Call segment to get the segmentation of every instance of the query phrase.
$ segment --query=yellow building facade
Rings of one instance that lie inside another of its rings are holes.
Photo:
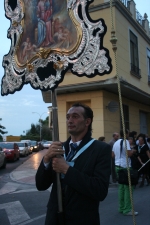
[[[103,18],[107,27],[107,32],[104,37],[103,46],[109,49],[109,53],[112,60],[113,69],[110,75],[96,76],[93,78],[79,77],[68,72],[65,76],[63,81],[57,89],[58,118],[59,122],[59,132],[60,140],[65,140],[68,136],[65,118],[66,118],[66,112],[73,103],[78,102],[84,103],[90,106],[94,112],[93,129],[93,137],[97,139],[101,136],[106,136],[106,143],[111,139],[114,132],[119,132],[121,128],[121,121],[117,80],[117,74],[119,75],[122,99],[125,124],[130,131],[136,130],[138,134],[139,132],[150,134],[150,37],[149,24],[146,13],[143,18],[136,9],[136,5],[134,1],[112,0],[112,9],[110,6],[110,1],[104,0],[95,0],[91,5],[89,9],[90,15],[93,20]],[[117,44],[116,61],[112,46],[111,41],[110,43],[112,27],[113,26],[117,39]],[[42,92],[43,100],[47,103],[51,103],[50,91],[46,92]]]

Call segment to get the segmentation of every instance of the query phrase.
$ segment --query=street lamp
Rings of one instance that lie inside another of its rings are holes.
[[[40,142],[41,140],[41,118],[44,113],[46,113],[48,112],[44,112],[41,114],[40,114],[36,112],[31,112],[34,114],[38,114],[40,117],[39,121],[40,125]]]

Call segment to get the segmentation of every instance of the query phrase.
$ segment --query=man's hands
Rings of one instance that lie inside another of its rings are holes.
[[[54,171],[60,173],[66,174],[67,170],[68,170],[69,166],[66,162],[64,158],[62,156],[59,158],[53,158],[52,161],[52,166]]]
[[[69,167],[69,166],[66,162],[64,158],[62,156],[65,152],[62,147],[62,143],[60,142],[53,142],[50,146],[45,156],[44,157],[44,163],[49,163],[52,158],[52,166],[54,171],[60,173],[64,173],[64,175],[67,171]]]
[[[64,151],[62,147],[62,143],[60,142],[53,142],[50,146],[45,156],[44,157],[44,163],[49,163],[51,159],[57,156],[59,157],[64,154],[65,151]]]

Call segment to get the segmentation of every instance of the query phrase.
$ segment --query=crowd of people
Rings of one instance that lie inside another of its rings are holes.
[[[129,132],[129,130],[125,130],[125,134],[124,135],[123,130],[121,130],[120,133],[120,138],[118,133],[117,132],[113,133],[112,138],[108,143],[111,146],[112,150],[112,157],[111,168],[112,182],[116,183],[118,178],[118,174],[119,170],[127,168],[127,163],[126,156],[128,156],[128,165],[130,169],[134,169],[138,171],[138,178],[142,180],[141,181],[139,185],[139,187],[143,187],[146,179],[148,187],[150,184],[150,137],[147,135],[142,133],[138,134],[137,133],[136,131]],[[129,185],[119,183],[118,187],[119,205],[118,211],[124,215],[128,215],[131,216],[133,215],[130,196],[130,189]],[[99,137],[98,140],[101,141],[106,142],[106,141],[105,137]],[[135,186],[131,184],[131,187],[132,193]],[[135,210],[134,214],[135,216],[139,214]],[[125,141],[124,139],[125,136]]]
[[[143,165],[149,160],[150,156],[150,136],[148,136],[148,134],[139,133],[138,135],[136,131],[128,132],[128,133],[126,137],[128,142],[129,142],[130,148],[132,150],[134,150],[134,154],[130,157],[131,161],[131,166],[134,170],[135,169],[139,170],[141,167]],[[142,177],[142,180],[139,186],[139,187],[143,187],[146,178],[147,184],[148,187],[150,184],[150,163],[148,163],[140,170],[139,174],[139,178]],[[119,137],[119,133],[115,132],[114,132],[112,136],[112,138],[108,143],[111,147],[113,151],[113,146],[116,141],[123,138],[124,137]],[[117,181],[115,169],[115,160],[112,156],[111,172],[112,180],[113,183],[116,183]],[[97,139],[100,141],[106,142],[106,138],[103,136],[102,136]]]

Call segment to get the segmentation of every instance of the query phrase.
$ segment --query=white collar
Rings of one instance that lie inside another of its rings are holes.
[[[141,145],[138,146],[142,148],[145,144]]]
[[[80,144],[82,140],[78,141],[79,142],[74,142],[71,140],[70,139],[69,145],[72,143],[76,143],[78,147],[79,145]]]

